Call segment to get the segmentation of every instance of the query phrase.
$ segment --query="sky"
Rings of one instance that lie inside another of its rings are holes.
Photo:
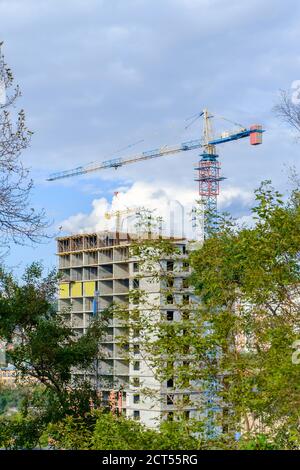
[[[249,218],[254,192],[262,180],[270,179],[281,192],[287,191],[289,167],[299,168],[299,143],[290,130],[275,117],[273,109],[279,98],[279,89],[290,90],[293,81],[300,79],[300,3],[295,0],[247,0],[101,0],[0,0],[0,40],[4,41],[3,52],[23,95],[17,106],[25,109],[28,127],[34,132],[31,145],[22,155],[23,163],[30,168],[35,184],[31,203],[37,208],[44,208],[51,223],[52,239],[47,243],[33,247],[12,246],[6,263],[20,273],[31,261],[42,260],[47,268],[56,265],[55,235],[111,228],[103,216],[105,211],[145,205],[166,217],[171,201],[177,201],[190,210],[197,195],[197,185],[194,179],[194,164],[199,159],[198,150],[104,171],[84,176],[53,182],[45,181],[50,173],[110,158],[129,155],[161,146],[201,137],[202,123],[200,119],[186,129],[188,118],[206,108],[215,114],[247,127],[252,124],[262,124],[265,130],[262,146],[250,146],[248,139],[222,145],[218,148],[224,179],[218,207],[245,221]],[[215,134],[235,127],[230,122],[215,118]]]

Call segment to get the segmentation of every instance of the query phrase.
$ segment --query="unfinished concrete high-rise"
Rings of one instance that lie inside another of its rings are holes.
[[[130,249],[132,238],[129,234],[123,235],[107,232],[62,236],[57,239],[59,270],[62,276],[60,284],[59,310],[77,333],[82,335],[95,315],[99,314],[113,303],[120,304],[129,311],[133,308],[129,294],[132,289],[139,288],[147,292],[149,301],[157,304],[157,315],[162,316],[168,321],[176,320],[180,314],[175,307],[183,298],[185,302],[193,304],[195,300],[193,293],[186,286],[184,281],[190,272],[186,260],[186,248],[188,243],[186,239],[170,239],[182,253],[174,259],[162,259],[167,271],[172,271],[174,280],[174,296],[165,297],[159,280],[154,281],[140,272],[138,259],[131,256]],[[116,395],[116,402],[126,416],[138,419],[147,426],[154,427],[167,416],[171,418],[176,409],[176,399],[189,396],[190,400],[184,411],[186,417],[193,417],[197,412],[197,393],[190,390],[176,390],[172,379],[160,383],[155,379],[153,370],[142,357],[138,338],[134,338],[134,355],[129,358],[120,341],[120,337],[128,337],[129,342],[133,340],[126,321],[112,317],[107,327],[106,334],[101,343],[102,357],[97,365],[97,375],[90,378],[101,391],[104,400],[111,401],[112,389]],[[143,393],[144,388],[152,389],[153,393],[151,397]]]

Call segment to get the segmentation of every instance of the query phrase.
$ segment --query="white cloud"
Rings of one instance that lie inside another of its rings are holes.
[[[128,208],[145,208],[153,211],[154,216],[159,216],[163,218],[164,222],[164,234],[174,234],[191,238],[195,237],[195,233],[192,227],[192,209],[195,205],[195,200],[197,197],[195,190],[170,184],[162,187],[160,183],[151,183],[144,181],[137,181],[129,187],[120,187],[118,194],[113,196],[111,203],[105,198],[94,199],[92,203],[92,210],[87,214],[79,213],[70,217],[59,224],[63,227],[63,231],[69,233],[81,233],[115,229],[116,220],[115,216],[108,220],[104,216],[106,211],[122,211]],[[240,188],[231,187],[224,190],[219,199],[220,210],[226,209],[233,204],[237,204],[240,206],[247,206],[253,198],[253,194]],[[135,231],[135,226],[136,220],[134,216],[122,216],[122,230]]]
[[[105,212],[109,210],[109,205],[108,201],[104,198],[102,198],[93,200],[92,205],[92,209],[89,214],[79,213],[70,217],[59,224],[64,232],[71,233],[75,233],[90,232],[102,230],[105,228],[104,221],[104,216]]]
[[[229,187],[221,190],[218,201],[221,209],[225,210],[231,206],[234,202],[238,202],[240,206],[246,206],[250,204],[253,200],[253,192],[247,190],[242,188],[236,187]]]
[[[238,218],[237,222],[240,227],[243,226],[249,227],[253,227],[255,222],[253,216],[254,215],[246,215],[239,218]]]

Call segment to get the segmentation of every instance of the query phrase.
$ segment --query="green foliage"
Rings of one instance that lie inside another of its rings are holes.
[[[41,439],[56,448],[73,449],[129,450],[134,449],[234,449],[263,450],[300,448],[299,418],[300,366],[292,361],[294,341],[299,339],[300,257],[300,193],[296,189],[286,201],[271,187],[270,182],[264,182],[256,193],[256,204],[253,209],[254,227],[239,226],[225,214],[219,218],[217,232],[212,233],[200,249],[190,252],[188,261],[193,272],[184,288],[190,294],[196,293],[202,302],[198,305],[177,298],[174,271],[166,267],[165,259],[182,263],[183,257],[169,240],[148,240],[133,245],[131,254],[139,259],[140,277],[146,276],[149,282],[163,286],[157,296],[174,296],[172,307],[179,315],[172,321],[167,320],[155,299],[151,305],[146,292],[138,287],[132,295],[135,307],[129,311],[121,306],[113,306],[114,314],[127,321],[130,334],[138,339],[140,356],[145,358],[159,381],[174,380],[169,393],[181,388],[198,393],[199,401],[193,405],[199,413],[197,419],[184,419],[187,402],[176,400],[177,409],[173,420],[163,421],[159,429],[147,429],[140,422],[99,410],[91,412],[91,400],[96,408],[102,405],[88,382],[71,381],[71,369],[88,369],[99,354],[98,345],[105,328],[105,320],[96,319],[83,337],[77,338],[69,327],[56,315],[53,303],[57,280],[54,272],[43,280],[40,265],[33,265],[26,273],[23,284],[19,285],[12,276],[2,272],[0,278],[0,336],[8,341],[18,337],[9,356],[22,375],[35,377],[43,386],[37,388],[23,401],[19,421],[14,419],[0,423],[0,443],[7,448],[31,448]],[[129,343],[128,331],[122,342],[129,358],[134,357],[134,349]],[[141,387],[139,393],[151,396],[151,390]]]
[[[120,417],[116,416],[111,413],[102,413],[98,418],[95,427],[92,440],[93,448],[99,450],[108,450],[112,449],[119,450],[127,450],[152,448],[151,445],[155,432],[145,428],[139,423],[121,416]]]
[[[24,397],[24,389],[21,387],[9,387],[5,386],[7,387],[0,387],[0,415],[4,414],[12,408],[18,408],[21,402]]]
[[[11,450],[26,449],[31,449],[36,447],[39,445],[40,437],[43,427],[43,423],[38,419],[34,419],[30,417],[24,417],[18,414],[10,418],[0,418],[0,447]]]
[[[206,445],[204,434],[204,428],[202,422],[195,420],[190,420],[180,419],[178,420],[166,420],[161,423],[160,430],[158,436],[156,448],[160,450],[198,450],[205,449]]]
[[[77,337],[74,331],[65,321],[62,315],[56,314],[55,299],[58,287],[58,275],[53,271],[43,278],[43,271],[40,263],[34,263],[26,270],[21,284],[12,275],[2,270],[0,274],[0,337],[12,346],[7,353],[9,362],[15,366],[19,377],[24,382],[40,384],[27,395],[22,405],[22,417],[40,418],[45,423],[59,421],[68,415],[83,416],[90,411],[92,402],[94,406],[100,406],[100,400],[92,384],[82,376],[72,377],[73,370],[82,371],[92,371],[96,360],[99,356],[99,344],[106,325],[106,319],[105,314],[91,322],[84,335]]]
[[[147,315],[137,314],[131,320],[131,328],[140,329],[141,349],[159,380],[174,379],[174,386],[178,388],[188,387],[210,399],[198,403],[198,409],[204,429],[219,430],[206,438],[212,448],[236,448],[245,445],[249,448],[295,448],[298,444],[300,366],[292,363],[293,343],[299,338],[300,258],[300,193],[297,187],[286,201],[266,180],[255,193],[256,203],[253,209],[254,227],[239,226],[232,218],[225,214],[218,218],[218,231],[212,233],[201,248],[190,253],[189,261],[193,271],[189,281],[201,301],[199,308],[191,305],[187,308],[174,296],[174,307],[181,315],[171,323],[161,316],[157,304],[150,305],[145,295],[139,298],[139,307],[146,308]],[[157,239],[137,244],[132,253],[142,260],[142,268],[153,280],[166,281],[160,295],[176,294],[172,281],[173,274],[166,271],[163,266],[163,259],[181,260],[170,241]],[[238,431],[247,436],[247,440],[236,441],[235,436]]]
[[[56,423],[50,423],[45,433],[47,437],[47,444],[52,448],[76,450],[86,450],[92,448],[92,443],[93,429],[96,421],[94,417],[90,415],[83,417],[68,416],[63,420]]]
[[[28,267],[23,277],[23,282],[19,283],[14,278],[12,274],[6,272],[2,267],[0,271],[0,337],[10,342],[19,330],[25,329],[29,331],[34,329],[39,321],[52,318],[55,314],[55,297],[57,290],[58,277],[55,271],[50,272],[44,279],[42,276],[42,266],[38,263],[34,263]]]
[[[54,448],[74,449],[115,450],[170,450],[191,449],[202,449],[203,441],[195,437],[195,427],[185,421],[164,421],[159,429],[148,429],[137,421],[116,415],[110,412],[101,412],[97,411],[90,415],[85,419],[81,418],[67,417],[64,421],[50,425],[48,429],[49,442]]]
[[[210,333],[204,338],[211,352],[218,351],[219,355],[214,373],[215,379],[219,384],[218,401],[230,410],[226,424],[237,429],[243,420],[245,430],[254,432],[258,424],[273,438],[292,416],[296,424],[298,421],[298,410],[300,369],[291,360],[293,342],[298,338],[299,324],[299,283],[300,211],[298,191],[294,191],[289,200],[284,204],[281,196],[270,186],[270,182],[264,182],[256,193],[257,204],[253,209],[255,224],[254,228],[238,227],[230,221],[225,222],[221,230],[208,240],[200,251],[192,253],[193,281],[197,292],[202,299],[206,320],[210,326]],[[224,418],[224,413],[221,417],[221,424],[226,428]]]
[[[267,435],[262,434],[258,434],[255,438],[245,439],[242,440],[239,444],[239,450],[276,450],[276,446],[275,444],[270,442]]]

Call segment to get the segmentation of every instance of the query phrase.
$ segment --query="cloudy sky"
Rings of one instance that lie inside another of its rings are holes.
[[[0,39],[4,41],[3,53],[24,93],[18,105],[25,108],[29,127],[35,132],[32,145],[23,155],[24,162],[30,167],[35,183],[33,201],[36,207],[44,207],[53,223],[53,234],[62,226],[61,233],[104,228],[103,215],[106,209],[143,205],[165,212],[170,200],[176,199],[189,208],[197,195],[193,166],[198,158],[197,151],[127,166],[117,170],[107,170],[84,177],[55,182],[45,182],[49,173],[154,148],[159,145],[171,144],[201,136],[201,120],[197,121],[185,131],[186,119],[206,107],[213,112],[246,126],[260,122],[266,130],[263,146],[252,147],[247,140],[225,144],[219,150],[223,175],[227,177],[222,186],[218,207],[232,212],[236,217],[248,217],[254,190],[262,179],[271,179],[282,192],[287,188],[288,168],[294,166],[299,169],[299,145],[289,130],[275,118],[272,109],[277,100],[279,89],[289,90],[293,81],[300,78],[300,3],[296,0],[249,0],[245,3],[238,0],[0,0]],[[55,240],[36,248],[13,248],[7,263],[19,269],[34,259],[43,259],[47,266],[55,264]],[[215,122],[216,132],[231,129],[233,125],[219,119]]]

